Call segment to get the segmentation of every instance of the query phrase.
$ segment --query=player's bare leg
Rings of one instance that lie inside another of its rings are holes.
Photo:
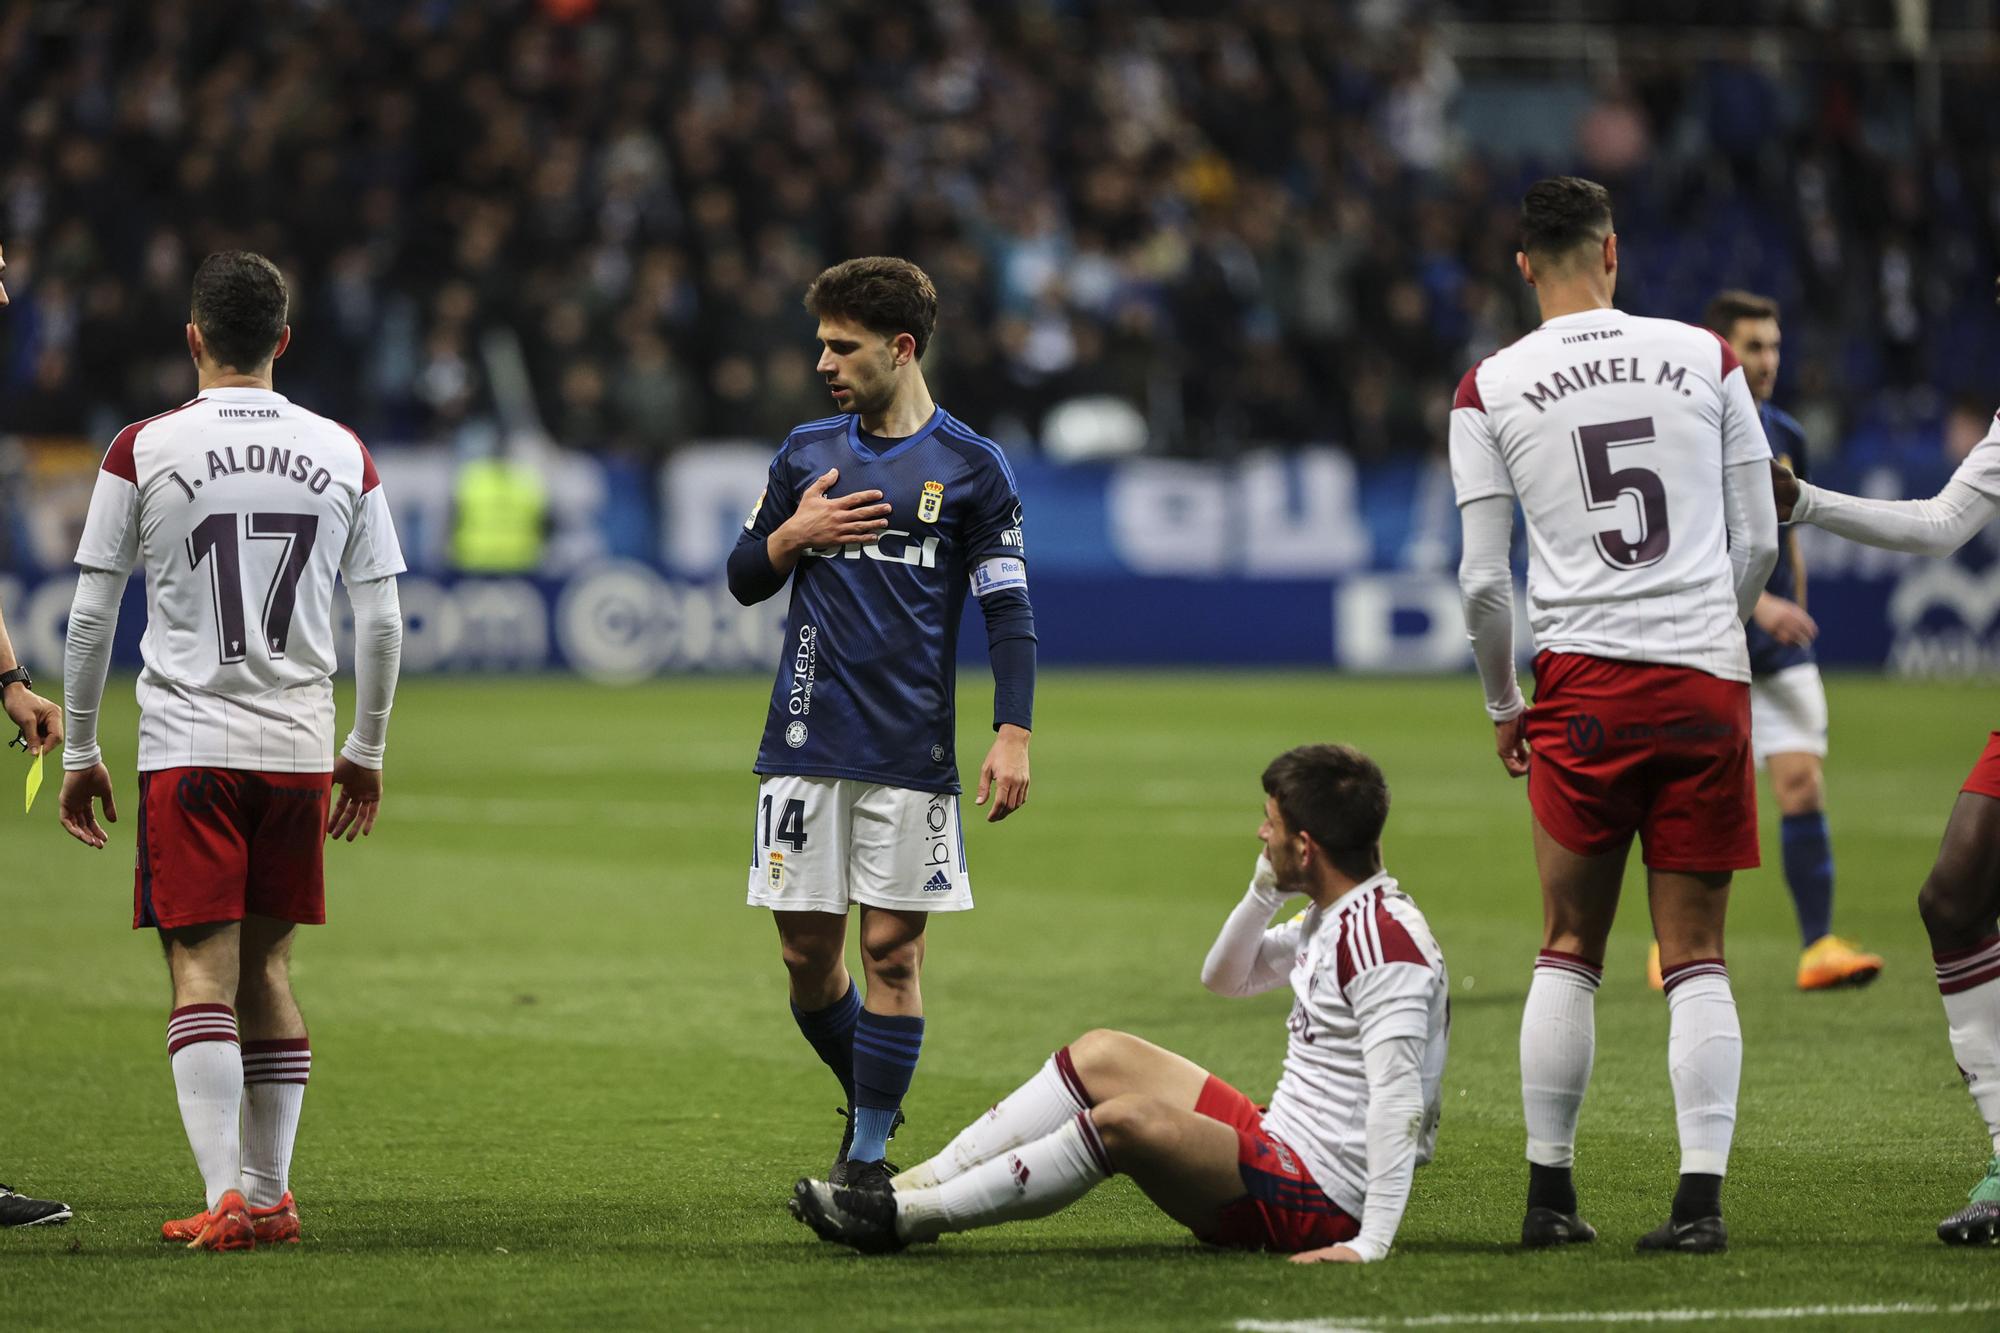
[[[1713,1254],[1727,1247],[1719,1196],[1734,1129],[1742,1056],[1741,1030],[1724,960],[1724,929],[1731,873],[1692,873],[1652,869],[1649,875],[1649,899],[1670,1012],[1668,1061],[1676,1108],[1681,1151],[1680,1176],[1669,1221],[1639,1240],[1639,1249]]]
[[[887,1190],[894,1169],[885,1163],[886,1145],[900,1120],[902,1103],[920,1055],[924,1029],[920,983],[928,913],[863,905],[860,914],[860,949],[865,981],[865,1002],[856,1019],[853,1040],[853,1128],[842,1183]]]
[[[1194,1111],[1210,1073],[1176,1053],[1127,1033],[1100,1029],[1085,1033],[1049,1057],[1035,1075],[957,1135],[939,1154],[897,1176],[892,1183],[898,1191],[939,1186],[1002,1154],[1047,1135],[1078,1114],[1120,1097],[1142,1095],[1177,1109]]]
[[[1951,1245],[2000,1242],[2000,800],[1969,791],[1959,794],[1935,863],[1919,895],[1919,907],[1931,942],[1954,1057],[1990,1134],[1994,1150],[1985,1176],[1973,1189],[1967,1206],[1938,1224],[1938,1236]]]
[[[829,1176],[841,1174],[853,1139],[853,1038],[861,1008],[861,997],[845,963],[848,919],[845,912],[773,911],[782,957],[788,976],[791,1012],[803,1035],[840,1082],[845,1102],[840,1110],[846,1124]]]
[[[184,1127],[204,1180],[206,1210],[196,1234],[187,1241],[192,1249],[248,1249],[255,1243],[243,1190],[239,1115],[243,1092],[243,1070],[235,1006],[239,969],[240,926],[230,922],[160,931],[172,982],[174,1008],[168,1025],[168,1045]]]
[[[242,963],[237,995],[242,1034],[245,1089],[242,1116],[245,1190],[259,1244],[298,1242],[298,1213],[287,1181],[312,1057],[307,1031],[290,983],[289,966],[295,929],[292,923],[254,914],[246,916],[242,928]]]
[[[1572,1174],[1577,1126],[1594,1059],[1594,998],[1602,973],[1602,964],[1620,893],[1629,843],[1590,857],[1565,848],[1536,821],[1534,829],[1535,856],[1543,890],[1544,936],[1524,1010],[1520,1041],[1522,1092],[1530,1177],[1521,1243],[1534,1248],[1595,1240],[1596,1231],[1580,1217]]]

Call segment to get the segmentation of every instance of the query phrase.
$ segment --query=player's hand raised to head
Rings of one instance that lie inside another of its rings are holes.
[[[352,842],[357,835],[366,836],[371,833],[380,807],[383,786],[381,770],[366,768],[342,756],[336,759],[332,779],[340,791],[331,811],[327,829],[328,839]]]
[[[79,841],[95,849],[102,849],[109,839],[95,817],[93,799],[101,801],[105,820],[111,823],[117,822],[111,777],[104,764],[100,763],[91,768],[66,772],[62,786],[59,804],[59,817],[63,828]]]
[[[1529,749],[1525,736],[1525,713],[1495,724],[1495,741],[1497,754],[1510,777],[1518,778],[1526,776],[1529,770]]]
[[[827,471],[808,486],[801,498],[796,512],[780,527],[789,540],[802,548],[810,548],[862,544],[872,541],[887,525],[891,506],[883,502],[883,491],[865,490],[838,497],[828,497],[828,491],[839,479],[839,470],[835,468]]]
[[[1344,1244],[1338,1244],[1329,1247],[1296,1253],[1290,1256],[1290,1262],[1295,1264],[1340,1263],[1360,1264],[1365,1262],[1359,1253]]]
[[[1012,724],[1002,724],[982,765],[975,804],[986,807],[990,795],[992,803],[987,816],[987,822],[998,822],[1026,803],[1030,780],[1028,751],[1030,731]]]

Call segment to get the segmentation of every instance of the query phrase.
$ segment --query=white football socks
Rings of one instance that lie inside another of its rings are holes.
[[[206,1208],[212,1211],[225,1192],[243,1190],[239,1113],[243,1097],[244,1078],[235,1014],[228,1005],[200,1004],[173,1010],[168,1027],[168,1046],[184,1128],[206,1186]]]
[[[1050,1057],[1033,1077],[962,1131],[934,1157],[896,1176],[891,1184],[900,1191],[940,1186],[1005,1152],[1047,1136],[1090,1106],[1065,1047]]]
[[[1742,1063],[1742,1040],[1737,1011],[1725,966],[1720,958],[1695,960],[1662,971],[1670,1014],[1668,1060],[1681,1146],[1681,1174],[1725,1175],[1735,1121]]]
[[[1590,1079],[1594,1057],[1594,998],[1603,969],[1575,955],[1546,949],[1538,956],[1523,1016],[1520,1040],[1522,1094],[1527,1133],[1527,1160],[1539,1166],[1571,1168],[1580,1109]]]
[[[939,1186],[895,1191],[898,1236],[909,1242],[932,1241],[940,1234],[1047,1216],[1073,1203],[1111,1174],[1109,1163],[1088,1112],[1074,1113],[1060,1128],[1013,1151],[1006,1151]]]
[[[1936,973],[1949,1026],[1950,1043],[1957,1064],[1991,1136],[1995,1153],[2000,1155],[2000,936],[1994,936],[1969,949],[1935,953]]]
[[[311,1060],[307,1038],[251,1041],[243,1045],[244,1097],[242,1116],[243,1168],[246,1198],[252,1207],[270,1208],[280,1203],[288,1190],[288,1177]]]

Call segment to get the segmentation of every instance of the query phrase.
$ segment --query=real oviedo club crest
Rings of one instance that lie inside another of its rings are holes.
[[[934,524],[939,520],[944,492],[944,488],[941,482],[933,480],[924,483],[917,515],[922,522]]]

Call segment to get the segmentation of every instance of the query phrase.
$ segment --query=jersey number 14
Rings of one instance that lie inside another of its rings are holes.
[[[196,526],[186,542],[191,569],[198,569],[207,559],[216,618],[220,662],[228,664],[246,659],[246,614],[238,531],[247,516],[247,539],[286,543],[263,602],[262,623],[265,647],[274,661],[285,657],[296,600],[296,589],[316,542],[318,516],[304,514],[223,512],[210,515]]]

